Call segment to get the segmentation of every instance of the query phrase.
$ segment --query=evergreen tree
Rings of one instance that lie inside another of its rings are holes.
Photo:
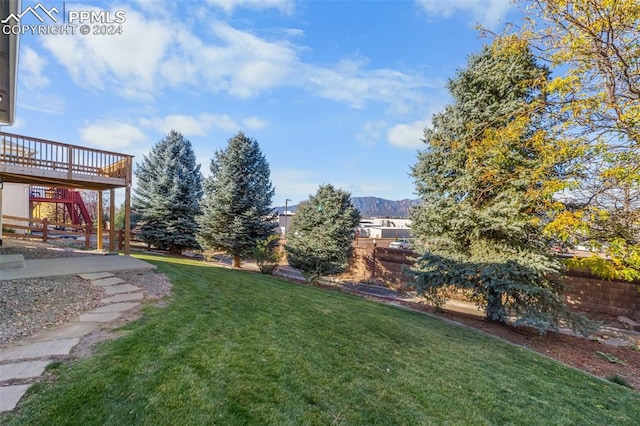
[[[289,265],[301,270],[307,280],[315,283],[323,276],[337,274],[343,272],[348,265],[352,251],[352,242],[355,236],[354,229],[358,224],[360,219],[360,214],[351,203],[350,194],[331,185],[322,185],[318,190],[309,200],[300,204],[293,219],[291,229],[287,236],[286,251]]]
[[[195,217],[201,213],[199,202],[202,197],[202,176],[200,172],[200,165],[196,164],[196,157],[189,140],[185,139],[179,132],[172,130],[166,137],[153,146],[148,156],[144,156],[136,169],[137,184],[133,199],[133,209],[139,217],[139,238],[151,246],[179,253],[186,249],[200,248],[195,236],[198,230]]]
[[[265,239],[274,233],[277,226],[276,214],[270,206],[275,192],[271,182],[269,165],[261,151],[257,141],[240,133],[229,139],[227,149],[217,151],[210,165],[211,176],[205,180],[205,197],[202,203],[203,215],[198,218],[201,229],[198,239],[203,247],[209,249],[221,249],[233,256],[233,267],[240,267],[240,260],[250,255],[257,242]]]
[[[561,294],[562,286],[559,279],[563,264],[548,252],[548,243],[544,236],[544,214],[554,204],[553,195],[570,172],[571,142],[553,138],[545,131],[546,125],[544,89],[549,71],[536,63],[527,45],[511,41],[505,44],[495,43],[470,58],[467,66],[448,84],[454,102],[433,118],[432,129],[425,129],[426,149],[419,154],[418,161],[412,170],[418,192],[423,202],[411,212],[413,232],[422,244],[424,253],[413,266],[418,292],[436,301],[442,301],[443,291],[450,286],[470,292],[478,303],[485,308],[488,319],[506,323],[511,316],[542,331],[557,327],[559,318],[569,319],[576,328],[584,325],[583,318],[570,313],[566,308]]]
[[[114,226],[116,230],[120,230],[124,229],[125,225],[125,210],[124,203],[122,203],[116,210],[114,217]],[[133,223],[132,226],[133,228]]]

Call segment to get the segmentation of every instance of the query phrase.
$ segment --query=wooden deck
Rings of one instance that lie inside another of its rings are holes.
[[[132,180],[132,162],[133,156],[18,135],[0,132],[0,178],[5,182],[24,183],[99,190],[130,187]]]

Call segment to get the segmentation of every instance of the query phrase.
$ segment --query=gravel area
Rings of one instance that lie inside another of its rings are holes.
[[[170,294],[171,290],[171,283],[167,277],[163,274],[158,273],[154,271],[129,271],[127,272],[120,272],[114,273],[115,276],[123,280],[125,283],[134,285],[142,289],[145,299],[158,299]]]
[[[61,324],[73,317],[98,306],[104,292],[103,288],[91,286],[90,282],[74,276],[60,276],[56,277],[21,279],[0,282],[0,344],[10,343],[16,340],[33,334],[43,329]]]
[[[75,317],[100,305],[100,301],[104,296],[104,288],[92,286],[89,281],[75,276],[56,276],[54,277],[36,278],[0,281],[0,345],[14,342],[19,339],[32,335],[41,330],[65,323]],[[22,254],[27,259],[45,259],[97,255],[94,253],[75,249],[71,247],[54,246],[37,242],[5,239],[4,244],[0,249],[0,254]],[[146,299],[159,299],[169,294],[171,290],[171,283],[164,275],[151,271],[128,271],[113,274],[128,283],[141,288]]]
[[[94,251],[83,250],[73,246],[67,245],[59,241],[48,244],[36,241],[8,239],[4,239],[3,244],[0,248],[0,255],[7,254],[23,254],[25,260],[44,259],[49,259],[67,257],[76,257],[97,255],[98,253]]]

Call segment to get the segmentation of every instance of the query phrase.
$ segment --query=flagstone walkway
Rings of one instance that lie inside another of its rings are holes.
[[[81,338],[100,328],[104,324],[116,320],[125,313],[138,306],[144,296],[140,288],[127,283],[108,272],[79,274],[80,277],[91,281],[92,285],[104,287],[106,297],[101,300],[101,306],[93,310],[80,315],[74,320],[58,327],[46,330],[7,347],[0,349],[0,412],[13,410],[18,402],[30,387],[44,371],[47,365],[61,357],[69,355],[72,349],[79,343]]]

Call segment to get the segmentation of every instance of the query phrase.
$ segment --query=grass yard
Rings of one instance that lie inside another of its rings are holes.
[[[526,350],[428,316],[339,293],[297,285],[268,276],[213,267],[189,260],[149,256],[138,256],[157,265],[175,284],[171,301],[166,308],[147,308],[144,317],[124,327],[131,332],[119,339],[101,344],[94,356],[71,363],[59,363],[48,370],[56,379],[33,386],[23,401],[19,412],[0,416],[0,424],[110,425],[287,424],[511,424],[580,424],[637,425],[640,418],[640,393],[587,375]]]

